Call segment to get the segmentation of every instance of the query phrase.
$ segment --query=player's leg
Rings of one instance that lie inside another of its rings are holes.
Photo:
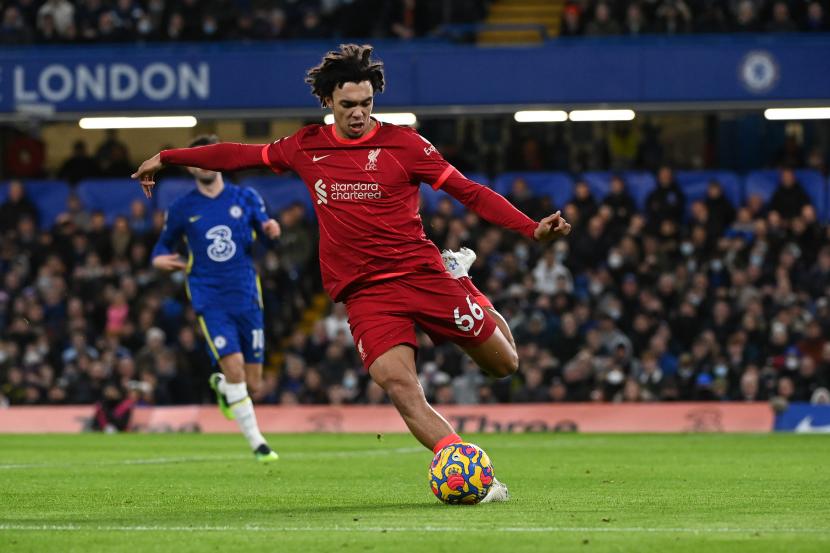
[[[384,389],[410,430],[419,442],[433,451],[460,440],[450,424],[428,405],[417,375],[415,352],[417,345],[414,322],[409,313],[414,304],[409,295],[409,289],[400,282],[390,281],[364,289],[350,297],[346,302],[352,334],[358,351],[364,364],[373,380]]]
[[[452,277],[456,279],[470,295],[473,300],[477,304],[493,318],[498,330],[483,344],[472,347],[463,347],[464,351],[490,376],[500,378],[512,375],[518,370],[518,354],[514,338],[508,324],[504,318],[493,306],[489,300],[473,283],[468,274],[468,270],[476,258],[475,252],[468,248],[462,248],[457,252],[443,250],[442,256],[445,266]]]
[[[275,460],[277,456],[270,448],[259,429],[252,402],[249,396],[246,382],[246,362],[255,361],[250,352],[255,338],[247,336],[250,321],[242,320],[236,316],[220,312],[204,313],[199,320],[212,354],[217,361],[222,372],[211,375],[210,383],[217,395],[217,399],[220,409],[229,420],[235,420],[258,460],[263,461]],[[261,363],[247,363],[248,364],[259,364],[259,374],[261,374]],[[256,337],[256,344],[261,341]],[[261,359],[261,352],[257,361]]]
[[[444,440],[450,440],[445,444],[441,445],[440,449],[454,441],[460,441],[452,426],[438,413],[428,403],[417,375],[415,360],[415,351],[409,345],[396,345],[379,356],[369,367],[369,372],[373,380],[384,389],[409,429],[419,442],[433,451]]]

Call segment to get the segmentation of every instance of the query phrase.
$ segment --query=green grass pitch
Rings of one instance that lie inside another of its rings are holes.
[[[695,552],[830,551],[830,436],[764,435],[601,435],[543,434],[466,436],[489,451],[498,477],[509,485],[513,497],[509,503],[472,506],[439,505],[428,488],[427,470],[432,455],[405,435],[286,435],[269,437],[283,458],[274,466],[257,465],[239,435],[167,435],[0,435],[0,549],[3,553],[56,551],[69,552],[342,551],[452,552],[466,551]]]

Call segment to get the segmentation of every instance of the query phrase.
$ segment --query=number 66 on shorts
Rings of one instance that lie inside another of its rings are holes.
[[[484,311],[478,303],[472,300],[468,294],[466,297],[466,302],[469,309],[469,314],[465,313],[463,315],[460,307],[456,307],[453,312],[455,325],[461,330],[465,332],[471,331],[476,325],[476,321],[483,321],[485,316]],[[478,333],[473,334],[478,335]]]

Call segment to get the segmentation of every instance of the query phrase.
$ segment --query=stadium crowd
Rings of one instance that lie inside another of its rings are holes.
[[[435,346],[421,334],[418,361],[424,389],[434,403],[699,400],[768,400],[830,401],[826,390],[830,372],[830,226],[817,221],[816,211],[791,170],[782,170],[780,186],[766,205],[756,196],[734,207],[714,181],[705,199],[688,206],[670,168],[657,172],[658,187],[648,197],[644,211],[637,209],[621,178],[614,178],[609,196],[597,200],[584,182],[576,182],[572,202],[554,207],[548,198],[534,197],[523,180],[514,181],[509,200],[536,219],[560,207],[575,229],[568,238],[548,245],[532,244],[469,213],[459,215],[449,200],[440,201],[434,213],[423,213],[426,232],[439,248],[471,247],[479,254],[470,276],[509,320],[520,351],[521,372],[508,380],[490,381],[454,345]],[[108,226],[105,214],[88,211],[74,195],[49,230],[39,230],[39,212],[26,194],[25,183],[13,182],[0,209],[0,404],[71,404],[100,402],[113,408],[123,401],[160,405],[211,401],[206,378],[213,368],[184,291],[183,274],[161,275],[151,268],[148,255],[163,223],[163,213],[148,213],[143,202],[134,202],[129,216],[118,216]],[[284,232],[279,246],[262,250],[258,262],[264,285],[269,356],[264,382],[255,399],[266,404],[384,403],[383,391],[370,381],[353,347],[344,305],[335,305],[305,333],[297,324],[321,288],[315,251],[316,227],[303,206],[295,205],[278,214]]]
[[[637,36],[647,34],[678,34],[691,33],[828,32],[828,5],[827,1],[811,0],[630,0],[626,1],[584,0],[569,0],[564,10],[559,36],[605,36],[616,35]]]
[[[439,34],[445,26],[480,22],[486,17],[490,1],[479,0],[206,0],[6,0],[0,3],[0,44],[200,41],[313,39],[360,37],[409,39]],[[670,34],[697,32],[811,32],[828,30],[827,2],[816,0],[645,0],[635,1],[571,0],[565,4],[561,20],[560,36]]]
[[[0,44],[54,43],[157,42],[237,40],[270,40],[363,37],[408,39],[429,34],[442,25],[470,23],[480,20],[486,14],[486,3],[475,0],[455,0],[448,2],[436,0],[122,0],[10,0],[1,2]]]

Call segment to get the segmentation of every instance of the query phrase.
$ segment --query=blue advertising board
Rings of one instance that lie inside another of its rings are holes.
[[[787,431],[799,433],[830,433],[830,405],[815,405],[807,403],[793,403],[788,406],[786,410],[776,415],[774,427],[775,431]]]
[[[377,103],[386,107],[411,107],[549,104],[697,102],[744,102],[830,99],[830,37],[824,35],[695,36],[691,37],[560,39],[532,47],[489,48],[443,43],[377,43],[377,53],[386,63],[388,88]],[[336,41],[312,43],[132,45],[5,47],[0,51],[0,113],[9,113],[42,106],[58,113],[179,110],[312,109],[318,106],[303,79],[306,70],[317,63],[324,52],[336,46]]]

